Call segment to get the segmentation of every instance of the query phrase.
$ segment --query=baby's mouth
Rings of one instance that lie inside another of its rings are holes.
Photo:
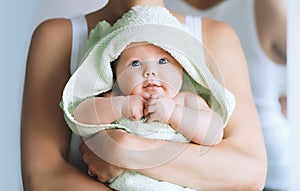
[[[157,81],[151,80],[149,81],[145,81],[147,82],[143,85],[143,89],[150,91],[154,91],[158,89],[162,88],[161,83]]]
[[[152,91],[156,90],[162,86],[146,86],[148,87],[144,87],[144,89]]]

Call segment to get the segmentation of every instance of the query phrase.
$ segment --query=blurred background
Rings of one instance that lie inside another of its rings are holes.
[[[1,1],[0,21],[1,27],[0,34],[0,52],[1,56],[0,83],[1,90],[0,97],[0,116],[2,137],[0,139],[0,171],[0,190],[15,191],[21,191],[22,190],[20,165],[21,167],[20,154],[20,122],[22,95],[25,72],[26,59],[31,36],[34,29],[40,22],[48,18],[57,17],[68,17],[82,13],[90,12],[103,6],[107,0],[86,0],[82,1],[78,0],[29,0],[25,1],[17,0],[11,0],[9,1]],[[300,96],[299,85],[300,77],[299,73],[300,69],[300,57],[298,52],[298,48],[300,41],[300,23],[299,16],[300,2],[296,0],[289,0],[288,43],[288,95],[289,99],[288,104],[288,116],[292,134],[291,145],[291,153],[293,157],[291,163],[293,166],[293,191],[299,190],[300,186],[299,180],[300,167],[299,163],[300,159],[299,149],[300,143],[300,104],[299,100]]]

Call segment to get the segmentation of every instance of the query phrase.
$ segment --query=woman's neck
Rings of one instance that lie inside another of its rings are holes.
[[[115,9],[122,10],[123,14],[128,11],[131,7],[139,5],[159,6],[164,6],[163,0],[120,0],[109,0],[107,6],[113,9]]]
[[[129,8],[133,7],[131,6],[141,5],[158,6],[164,6],[163,0],[125,0],[127,1],[122,1],[121,6]],[[109,1],[116,2],[119,4],[120,4],[120,0],[111,0]]]
[[[211,8],[216,5],[224,1],[225,0],[183,0],[187,3],[191,5],[196,8],[201,9],[207,9]]]
[[[89,28],[93,28],[99,21],[104,20],[112,24],[116,22],[123,14],[127,12],[134,6],[140,5],[159,6],[164,6],[163,0],[108,0],[108,2],[105,6],[105,7],[99,10],[88,15],[87,15],[89,26]]]

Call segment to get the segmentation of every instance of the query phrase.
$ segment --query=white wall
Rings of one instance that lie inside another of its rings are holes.
[[[288,97],[288,118],[291,130],[291,142],[290,153],[292,157],[291,161],[292,167],[292,186],[291,191],[298,191],[300,188],[300,184],[299,180],[300,176],[300,163],[299,165],[300,157],[299,147],[300,145],[300,109],[300,87],[299,83],[300,79],[299,75],[300,69],[300,58],[299,53],[300,35],[300,23],[299,16],[300,2],[297,0],[289,0],[288,3],[288,47],[287,45],[288,51]]]
[[[0,72],[0,115],[1,127],[0,150],[1,154],[0,159],[0,190],[7,191],[17,191],[22,190],[20,167],[20,118],[23,86],[27,53],[31,35],[35,27],[43,20],[50,17],[66,17],[78,14],[92,11],[104,5],[107,0],[25,0],[9,0],[1,1],[0,22],[1,26],[0,33],[0,51],[1,59],[0,63],[1,67]]]
[[[36,24],[43,20],[47,18],[54,17],[68,17],[73,16],[78,14],[82,14],[86,13],[91,12],[100,8],[106,4],[108,0],[40,0],[42,1],[37,1],[36,8],[34,12],[33,23]]]
[[[9,190],[14,191],[21,190],[20,169],[19,139],[20,123],[19,119],[20,117],[20,111],[22,88],[26,55],[28,44],[30,25],[28,25],[31,21],[35,0],[23,1],[11,0],[1,4],[0,19],[1,28],[0,33],[0,43],[1,41],[0,50],[1,54],[0,85],[1,89],[0,98],[0,110],[1,132],[2,136],[0,139],[1,154],[0,161],[1,172],[0,173],[0,190]]]

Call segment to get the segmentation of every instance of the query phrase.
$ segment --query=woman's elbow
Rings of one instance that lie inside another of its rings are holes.
[[[250,188],[254,188],[251,190],[263,190],[265,184],[267,173],[267,165],[268,167],[267,160],[267,156],[266,151],[262,145],[260,148],[258,148],[255,154],[256,154],[251,160],[252,162],[250,166],[249,165],[247,170],[252,174],[249,174],[249,180],[250,180],[248,185]]]
[[[51,153],[47,156],[46,154],[42,153],[26,159],[24,157],[22,160],[22,176],[23,186],[25,191],[42,191],[40,190],[47,191],[52,191],[57,190],[56,186],[61,173],[63,168],[65,174],[67,167],[65,159],[60,153],[52,152],[50,146],[48,150]]]
[[[263,190],[265,183],[267,171],[267,163],[265,159],[252,159],[254,160],[250,166],[246,169],[245,169],[248,175],[244,177],[244,181],[242,186],[244,190],[251,190],[256,191]]]
[[[43,172],[43,170],[31,170],[25,173],[23,172],[22,178],[24,191],[38,191],[43,190],[47,191],[47,190],[51,191],[51,187],[49,183],[52,182],[48,179],[50,179],[46,172]]]

